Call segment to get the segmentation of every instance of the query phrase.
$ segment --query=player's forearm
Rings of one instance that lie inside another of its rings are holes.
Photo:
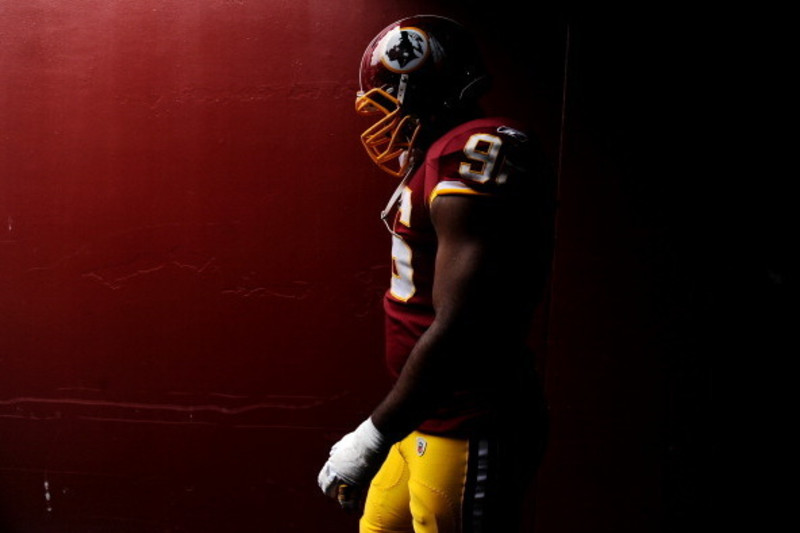
[[[435,324],[420,339],[408,359],[394,386],[372,414],[372,420],[377,428],[394,441],[399,440],[419,426],[435,409],[439,399],[450,392],[454,386],[452,372],[445,371],[452,363],[450,359],[455,349],[452,334],[441,330]]]

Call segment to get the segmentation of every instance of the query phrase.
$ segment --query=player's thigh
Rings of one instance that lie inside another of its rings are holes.
[[[401,443],[403,453],[406,457],[409,465],[410,477],[409,481],[410,505],[415,533],[455,533],[461,531],[463,507],[463,494],[469,462],[469,440],[453,439],[415,433]]]
[[[412,520],[409,505],[408,479],[409,473],[405,460],[400,453],[397,444],[391,448],[383,465],[372,481],[367,496],[363,515],[360,521],[360,533],[412,533]]]
[[[531,467],[537,460],[536,454],[531,454],[527,450],[531,443],[514,436],[493,435],[468,439],[451,439],[415,433],[411,442],[407,440],[400,444],[409,466],[409,481],[410,501],[415,533],[437,533],[512,532],[517,531],[522,499],[531,477]]]

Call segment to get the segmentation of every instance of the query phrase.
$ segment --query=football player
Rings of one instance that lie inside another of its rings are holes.
[[[488,88],[490,79],[479,57],[478,47],[463,26],[448,18],[420,14],[394,22],[380,32],[367,47],[362,57],[355,111],[376,120],[360,137],[367,153],[379,167],[400,180],[382,216],[391,234],[391,281],[384,298],[387,365],[395,381],[393,387],[367,420],[333,446],[317,480],[322,491],[346,508],[361,512],[361,533],[394,532],[484,533],[515,532],[524,494],[543,452],[546,412],[527,342],[532,313],[541,299],[549,267],[552,244],[552,174],[535,139],[513,120],[483,116],[478,101]]]

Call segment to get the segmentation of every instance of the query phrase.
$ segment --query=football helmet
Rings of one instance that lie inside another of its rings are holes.
[[[420,130],[437,119],[455,112],[475,102],[488,88],[488,77],[475,42],[463,26],[452,19],[435,15],[417,15],[396,21],[385,28],[369,43],[362,57],[359,74],[360,89],[357,94],[355,105],[357,113],[368,116],[375,116],[379,119],[361,135],[361,141],[372,160],[383,170],[397,177],[404,176],[412,166]]]

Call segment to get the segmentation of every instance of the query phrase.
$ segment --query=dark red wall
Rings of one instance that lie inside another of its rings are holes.
[[[540,312],[537,342],[553,414],[552,444],[527,516],[543,533],[662,531],[693,509],[698,497],[686,493],[689,446],[699,425],[682,422],[693,393],[704,395],[704,374],[694,375],[686,393],[689,293],[683,283],[683,226],[673,224],[658,176],[646,163],[636,114],[651,87],[638,76],[641,58],[627,52],[649,42],[648,32],[538,6],[532,16],[496,1],[490,13],[474,2],[183,1],[179,0],[33,0],[0,4],[0,519],[0,532],[354,532],[354,522],[319,494],[314,480],[331,443],[366,415],[388,385],[383,371],[380,297],[388,278],[388,238],[377,217],[395,183],[371,165],[357,139],[365,125],[353,112],[358,59],[371,36],[391,21],[417,11],[456,16],[481,34],[498,82],[488,109],[529,118],[562,175],[558,246],[551,299]]]

